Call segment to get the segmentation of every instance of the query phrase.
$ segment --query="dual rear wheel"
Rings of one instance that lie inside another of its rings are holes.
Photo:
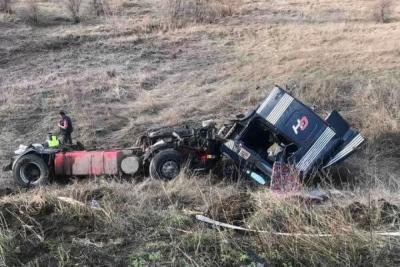
[[[13,176],[16,183],[22,187],[26,187],[42,185],[48,183],[49,173],[49,169],[47,165],[43,159],[39,156],[35,154],[27,154],[18,159],[14,166],[13,171]]]

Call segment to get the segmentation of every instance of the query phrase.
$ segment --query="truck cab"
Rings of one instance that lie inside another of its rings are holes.
[[[242,129],[233,137],[222,146],[222,152],[236,163],[242,173],[261,184],[268,184],[272,175],[274,163],[279,162],[292,166],[299,176],[303,176],[314,170],[329,167],[343,160],[351,154],[363,143],[364,139],[356,130],[352,129],[337,111],[332,111],[326,119],[322,119],[312,110],[280,87],[275,87],[270,94],[255,111],[245,121]],[[278,150],[275,154],[273,149]]]

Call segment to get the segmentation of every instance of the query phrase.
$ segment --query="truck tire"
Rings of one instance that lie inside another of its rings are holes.
[[[47,165],[42,158],[37,155],[33,154],[27,154],[18,159],[13,169],[13,176],[15,181],[19,186],[24,187],[33,187],[45,184],[48,182],[49,174],[49,169]]]
[[[155,179],[171,180],[175,178],[179,175],[181,168],[182,162],[182,158],[181,154],[177,151],[173,149],[165,149],[157,153],[152,159],[150,163],[149,170],[150,176]]]

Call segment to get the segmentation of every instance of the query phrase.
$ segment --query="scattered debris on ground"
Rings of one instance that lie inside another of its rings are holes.
[[[276,232],[272,232],[269,230],[262,230],[260,229],[256,230],[248,228],[242,227],[236,225],[224,223],[207,217],[202,215],[196,215],[195,218],[199,221],[220,227],[225,228],[242,231],[256,233],[266,233],[277,236],[303,237],[333,237],[334,235],[335,234],[325,233],[314,234],[312,233],[292,233]],[[373,232],[373,234],[379,236],[396,237],[400,237],[400,231],[394,231],[392,232]]]

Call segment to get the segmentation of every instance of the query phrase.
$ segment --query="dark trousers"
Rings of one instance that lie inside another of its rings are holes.
[[[71,133],[61,133],[60,137],[62,145],[63,144],[72,144],[72,140]]]

